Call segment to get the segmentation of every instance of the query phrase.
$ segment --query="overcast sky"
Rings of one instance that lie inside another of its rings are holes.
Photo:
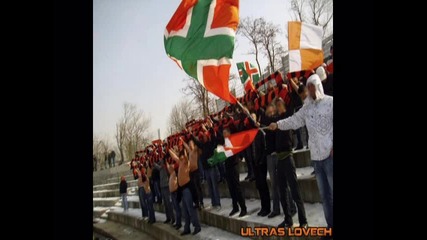
[[[94,134],[114,141],[115,124],[122,114],[123,102],[135,103],[146,114],[151,117],[151,132],[157,136],[157,129],[161,128],[161,137],[166,138],[168,116],[172,106],[184,97],[180,89],[184,86],[182,79],[186,77],[185,72],[179,69],[175,63],[166,56],[163,41],[163,36],[166,25],[181,1],[179,0],[93,0],[93,7],[93,128]],[[289,12],[290,0],[241,0],[240,5],[240,19],[247,16],[261,17],[280,25],[282,30],[285,31],[286,22],[291,19]],[[242,61],[248,61],[255,63],[255,57],[247,54],[251,45],[243,38],[237,35],[237,42],[233,58],[234,63]],[[279,39],[283,46],[287,49],[287,41],[282,34]],[[265,68],[267,64],[266,57],[261,57],[261,67]],[[231,73],[237,73],[237,69],[233,63]]]

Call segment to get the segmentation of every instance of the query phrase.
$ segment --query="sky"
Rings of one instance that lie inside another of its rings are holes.
[[[178,103],[184,96],[181,90],[184,86],[183,79],[188,76],[166,55],[163,42],[163,35],[166,26],[181,0],[93,0],[93,131],[94,135],[114,142],[115,126],[123,112],[123,106],[125,102],[136,104],[145,114],[151,118],[151,131],[156,137],[158,128],[161,133],[161,138],[166,138],[169,114],[174,104]],[[240,5],[240,19],[247,16],[256,17],[263,17],[267,20],[279,25],[281,29],[285,31],[286,22],[292,19],[289,12],[290,0],[270,0],[266,1],[252,0],[241,0]],[[234,62],[248,61],[255,63],[255,56],[246,54],[250,49],[249,41],[238,35],[233,58]],[[287,40],[282,33],[278,38],[282,45],[287,48]],[[268,65],[266,57],[261,57],[260,64],[263,69]],[[237,69],[233,63],[231,73],[237,74]]]

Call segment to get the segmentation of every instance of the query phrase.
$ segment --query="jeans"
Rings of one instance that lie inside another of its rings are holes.
[[[312,161],[314,164],[314,169],[316,173],[316,178],[321,198],[322,198],[322,203],[325,217],[328,227],[333,227],[333,158],[334,157],[330,156],[324,160],[316,161],[317,160]]]
[[[188,186],[182,189],[182,207],[184,215],[185,223],[183,232],[190,232],[190,220],[195,228],[196,229],[200,229],[200,225],[198,215],[194,207],[193,206],[193,202],[191,192]]]
[[[181,225],[181,215],[182,215],[181,211],[181,207],[179,203],[178,202],[177,198],[178,190],[176,191],[171,193],[172,203],[173,206],[175,211],[176,217],[176,223],[177,225]]]
[[[249,145],[244,151],[244,155],[246,166],[247,164],[248,173],[247,177],[252,178],[254,177],[254,167],[252,151],[252,145]]]
[[[295,205],[293,202],[294,200],[298,209],[298,218],[300,224],[306,224],[307,220],[305,210],[304,203],[301,197],[300,189],[297,181],[297,177],[296,173],[294,160],[292,156],[289,156],[284,159],[278,160],[278,175],[282,177],[282,179],[279,183],[279,187],[281,190],[281,192],[285,192],[288,194],[280,198],[287,198],[282,201],[287,201],[292,213],[292,209]],[[288,185],[290,189],[290,193],[288,192]]]
[[[165,208],[166,218],[171,220],[174,219],[173,209],[172,205],[171,198],[169,190],[169,186],[165,187],[163,187],[161,188],[161,192],[163,200],[163,201]]]
[[[224,162],[222,162],[217,165],[217,166],[219,173],[219,179],[217,180],[221,180],[225,179],[225,167]]]
[[[154,187],[151,189],[155,191],[152,191],[153,195],[153,202],[160,202],[161,204],[161,199],[160,184],[159,180],[152,180],[152,186]]]
[[[273,202],[273,212],[280,214],[280,206],[279,204],[280,200],[280,195],[279,193],[280,191],[278,183],[279,182],[277,172],[277,163],[278,165],[277,155],[267,155],[267,168],[269,173],[271,185],[271,189]]]
[[[209,192],[211,199],[212,206],[221,206],[220,202],[220,198],[217,180],[216,177],[216,169],[215,167],[211,167],[211,168],[206,169],[206,179],[208,186]]]
[[[270,199],[270,195],[266,177],[267,177],[267,165],[268,164],[264,163],[263,164],[259,164],[255,166],[254,170],[256,186],[259,193],[260,198],[261,202],[261,210],[265,211],[270,212],[271,206]]]
[[[127,193],[121,193],[122,202],[122,206],[125,212],[126,211],[128,210],[128,208]]]
[[[202,163],[201,158],[199,158],[198,163],[198,168],[200,175],[201,180],[205,180],[205,172],[203,166],[202,168]]]
[[[195,205],[199,205],[199,204],[203,205],[203,194],[201,184],[200,176],[200,172],[198,170],[194,170],[196,171],[190,172],[191,190],[193,198],[193,201]]]
[[[145,198],[146,200],[148,213],[149,221],[155,222],[156,221],[155,216],[153,204],[153,195],[152,191],[150,192],[145,194]]]
[[[240,207],[245,210],[246,210],[245,200],[241,191],[240,183],[239,178],[239,174],[237,170],[237,164],[233,164],[235,165],[228,165],[226,168],[226,179],[231,197],[232,197],[232,201],[233,209],[237,210],[239,209],[238,204],[239,202]]]
[[[142,213],[142,217],[148,217],[148,214],[147,203],[145,199],[145,191],[143,187],[139,187],[138,189],[138,193],[140,206]]]

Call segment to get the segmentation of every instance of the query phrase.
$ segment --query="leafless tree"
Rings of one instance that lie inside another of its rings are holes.
[[[254,19],[250,17],[246,17],[241,20],[239,25],[238,28],[237,33],[243,36],[249,40],[253,47],[248,53],[250,54],[254,54],[260,73],[260,75],[262,70],[259,61],[259,56],[261,52],[261,47],[262,37],[261,35],[262,29],[265,25],[266,24],[264,19],[262,18],[258,18]]]
[[[264,25],[260,31],[261,40],[261,44],[263,53],[267,58],[269,62],[269,65],[271,72],[274,72],[278,66],[276,65],[280,60],[280,58],[285,52],[282,46],[277,40],[277,35],[283,32],[280,29],[279,25],[276,25],[271,22],[265,22],[264,20]]]
[[[332,21],[333,17],[333,0],[291,0],[291,9],[290,9],[294,16],[294,20],[303,22],[307,22],[315,25],[323,27],[324,32],[324,36],[329,36],[325,34],[329,25]]]
[[[170,113],[168,122],[169,128],[168,130],[170,134],[172,134],[180,131],[184,129],[186,123],[197,116],[197,111],[187,99],[182,99],[180,102],[174,105]]]
[[[136,105],[128,103],[123,104],[124,110],[124,114],[116,125],[116,136],[115,136],[118,149],[121,157],[119,165],[123,163],[125,158],[129,159],[133,157],[136,151],[141,149],[151,142],[153,136],[148,131],[151,123],[151,119],[143,114],[143,110],[138,110]]]

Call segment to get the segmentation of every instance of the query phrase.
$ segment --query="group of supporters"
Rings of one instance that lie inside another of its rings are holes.
[[[182,228],[181,221],[182,215],[185,223],[181,235],[191,234],[190,223],[194,226],[192,234],[196,234],[201,231],[197,210],[218,211],[222,208],[218,185],[226,181],[232,200],[232,210],[229,215],[244,216],[248,214],[240,183],[238,167],[239,162],[244,159],[248,169],[248,177],[244,180],[255,181],[262,207],[256,215],[271,218],[278,216],[282,211],[285,219],[278,227],[293,227],[293,215],[298,214],[299,227],[308,227],[307,217],[298,183],[293,154],[294,150],[303,148],[301,129],[305,127],[307,134],[308,144],[323,205],[326,221],[329,227],[333,227],[333,171],[332,116],[333,104],[333,75],[330,66],[320,66],[319,68],[306,74],[292,74],[287,77],[287,82],[277,77],[275,83],[266,82],[268,86],[265,92],[248,93],[241,100],[243,108],[236,105],[229,106],[219,113],[208,116],[204,119],[190,121],[182,132],[170,136],[164,141],[156,140],[144,150],[137,152],[130,164],[135,179],[138,179],[138,194],[143,218],[150,223],[156,222],[153,203],[164,204],[167,219],[164,223],[170,224],[177,229]],[[226,139],[234,133],[261,127],[266,132],[258,131],[254,141],[243,151],[228,158],[223,162],[213,165],[207,160],[214,155],[214,151],[218,145],[224,145]],[[210,206],[204,206],[202,184],[207,184],[210,198]],[[126,182],[123,178],[121,186],[122,197],[126,198]],[[269,173],[271,184],[270,189],[267,183],[267,172]],[[293,141],[293,133],[297,134],[297,143]]]

